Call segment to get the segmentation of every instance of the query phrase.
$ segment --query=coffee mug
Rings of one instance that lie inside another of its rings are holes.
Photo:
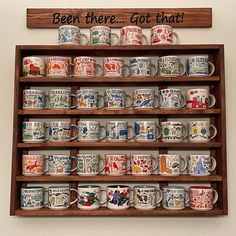
[[[98,209],[99,207],[107,202],[106,198],[106,196],[104,200],[101,200],[101,194],[102,192],[106,192],[106,190],[100,188],[102,187],[95,185],[78,185],[78,197],[77,206],[79,209],[86,210],[91,210]]]
[[[106,135],[105,132],[106,128],[102,126],[100,126],[100,122],[96,121],[79,121],[78,124],[78,141],[100,141],[104,139],[105,139]],[[102,129],[104,130],[104,134],[101,138],[100,136],[102,135],[100,135]]]
[[[128,126],[128,123],[124,121],[107,121],[106,124],[106,140],[109,141],[119,142],[120,141],[126,141],[130,140],[134,137],[134,133],[133,128],[134,127]],[[127,134],[130,133],[130,135]]]
[[[121,176],[126,174],[128,170],[127,169],[127,159],[126,155],[120,154],[107,154],[105,157],[106,162],[105,165],[105,171],[106,175],[113,176]]]
[[[173,77],[180,76],[184,75],[186,71],[185,67],[181,62],[180,58],[177,56],[163,56],[158,59],[158,70],[159,76],[168,77]]]
[[[109,209],[116,210],[121,210],[128,209],[132,201],[130,201],[130,197],[129,196],[130,190],[129,186],[121,185],[109,185],[111,186],[107,186],[107,206]]]
[[[199,89],[195,88],[197,89],[191,89],[187,91],[187,101],[186,108],[202,109],[209,108],[213,107],[215,105],[216,101],[215,97],[212,95],[208,93],[210,92],[206,89]]]
[[[209,62],[209,58],[208,55],[203,55],[201,56],[194,56],[187,59],[187,75],[190,76],[212,76],[215,71],[215,67],[213,63],[211,62]],[[210,67],[210,71],[209,69]]]
[[[160,138],[160,129],[157,125],[156,121],[136,121],[135,124],[135,141],[146,142],[151,142],[155,141]]]
[[[106,57],[108,58],[104,58],[103,69],[105,78],[106,77],[120,77],[127,76],[128,74],[128,66],[124,64],[124,59],[120,57]]]
[[[47,62],[47,77],[52,78],[65,78],[70,76],[70,71],[71,59],[68,57],[52,56],[54,57],[48,57]]]
[[[142,28],[138,26],[134,26],[130,25],[132,26],[126,26],[121,28],[120,33],[120,44],[123,45],[143,45],[147,44],[147,38],[146,36],[142,34]]]
[[[40,143],[46,141],[46,129],[45,122],[35,121],[30,121],[26,122],[23,122],[22,125],[22,141],[25,143]]]
[[[163,208],[167,209],[168,210],[181,210],[185,208],[185,205],[189,203],[189,200],[188,193],[185,189],[184,187],[178,186],[166,186],[162,188],[163,190],[163,198],[162,202],[163,204]]]
[[[160,154],[159,157],[160,176],[177,176],[181,174],[187,167],[187,163],[188,165],[186,158],[184,158],[177,154],[176,155],[164,154]],[[182,168],[181,166],[181,162],[183,162]]]
[[[73,191],[77,193],[78,193],[77,190],[69,187],[61,186],[50,186],[52,187],[48,187],[48,208],[54,210],[61,210],[69,208],[70,206],[77,202],[78,198],[78,197],[73,201],[70,200],[70,193]]]
[[[182,96],[181,91],[180,89],[176,89],[170,88],[172,89],[163,89],[159,90],[159,109],[180,109],[184,107],[185,105],[185,99],[183,95]]]
[[[36,210],[44,207],[45,203],[44,202],[44,189],[43,187],[33,186],[31,187],[22,187],[21,190],[21,198],[20,205],[21,209],[26,210]]]
[[[194,176],[205,176],[210,175],[212,171],[216,168],[216,163],[217,165],[215,158],[211,157],[209,156],[211,155],[201,155],[203,154],[196,155],[192,154],[187,157],[188,163],[188,169],[189,175]]]
[[[133,95],[133,109],[150,109],[157,108],[158,106],[158,98],[155,94],[154,90],[152,89],[135,89]]]
[[[71,169],[72,159],[76,159],[77,158],[70,155],[62,154],[52,154],[54,155],[49,155],[47,156],[48,168],[48,174],[52,176],[65,176],[69,175],[74,171],[78,168]]]
[[[95,26],[90,29],[90,45],[117,45],[119,42],[119,37],[117,34],[113,33],[111,33],[111,28],[110,28],[106,26]]]
[[[186,127],[184,126],[182,122],[174,121],[167,121],[165,122],[161,122],[161,131],[162,141],[165,142],[180,142],[187,138],[187,136],[188,136]]]
[[[132,155],[131,156],[131,174],[135,176],[146,176],[150,175],[157,169],[158,165],[157,159],[155,158],[150,154],[134,154]]]
[[[88,44],[88,38],[85,34],[81,34],[80,32],[80,28],[76,26],[70,25],[63,25],[58,28],[58,44],[63,45],[78,45],[82,44],[83,45]],[[81,44],[82,39],[81,41],[82,37],[84,40],[83,44],[82,42]]]
[[[133,203],[135,208],[141,210],[150,210],[155,209],[162,199],[162,191],[154,186],[146,185],[136,185],[138,186],[134,186],[134,188],[133,193],[134,191]],[[158,199],[157,196],[157,192],[158,194]]]
[[[218,192],[211,187],[201,186],[192,186],[189,188],[190,202],[190,207],[195,210],[202,211],[207,211],[212,209],[214,204],[216,203],[218,199]]]
[[[51,89],[48,95],[48,108],[51,109],[70,109],[71,107],[71,97],[75,97],[75,95],[71,94],[71,91],[66,89]]]
[[[157,72],[156,66],[155,65],[151,63],[151,58],[147,57],[135,57],[130,59],[130,75],[131,77],[146,76],[155,76]]]
[[[167,44],[168,45],[173,44],[177,44],[178,42],[178,35],[174,32],[172,27],[168,25],[156,25],[151,28],[151,45]]]
[[[40,109],[44,109],[45,105],[45,92],[41,90],[35,89],[25,89],[27,90],[23,90],[23,104],[22,108],[25,109],[29,110]]]
[[[99,109],[103,108],[104,101],[104,97],[103,96],[98,94],[98,90],[94,89],[80,89],[82,90],[77,90],[76,95],[76,105],[72,107],[74,108],[75,107],[78,109]]]
[[[76,57],[73,59],[74,71],[73,73],[74,77],[78,78],[82,77],[84,78],[88,78],[97,76],[101,76],[103,73],[103,69],[101,65],[97,64],[96,63],[96,59],[92,57],[84,56],[79,56],[81,57]]]
[[[123,109],[128,108],[132,106],[132,99],[130,95],[126,94],[126,91],[123,89],[106,89],[104,95],[105,105],[105,109]]]
[[[208,142],[212,139],[217,135],[217,130],[215,126],[214,125],[210,125],[210,122],[208,121],[192,121],[188,123],[189,137],[189,141],[192,142]],[[211,128],[213,132],[212,136],[211,134]]]
[[[22,175],[27,176],[40,176],[44,174],[46,170],[45,170],[44,166],[45,162],[45,155],[41,154],[23,154],[22,157]]]
[[[76,135],[73,137],[71,137],[71,135],[72,127],[77,128],[77,126],[69,122],[63,121],[53,121],[48,123],[49,133],[49,141],[54,142],[68,142],[73,140],[77,138],[77,135]]]
[[[44,59],[39,57],[30,56],[28,57],[24,57],[23,59],[22,72],[23,76],[28,77],[41,77],[45,76],[45,64]]]
[[[97,154],[77,154],[77,174],[81,176],[93,176],[97,175],[103,171],[105,167],[105,164],[103,158],[102,158]],[[101,164],[100,162],[101,160]]]

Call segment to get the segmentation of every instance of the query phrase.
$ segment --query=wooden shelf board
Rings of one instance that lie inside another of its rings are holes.
[[[33,177],[25,176],[18,176],[16,177],[16,181],[21,182],[61,182],[65,181],[66,182],[70,181],[87,182],[91,181],[92,182],[160,182],[164,181],[173,182],[203,182],[222,181],[222,176],[218,175],[204,176],[198,176],[200,177],[186,175],[176,176],[171,177],[165,176],[156,175],[146,176],[134,176],[130,175],[118,176],[96,175],[98,176],[80,176],[76,175],[62,176],[52,176],[45,175],[41,176],[37,176]]]

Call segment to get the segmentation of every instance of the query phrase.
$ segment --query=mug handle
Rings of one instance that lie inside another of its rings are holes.
[[[215,158],[214,157],[210,157],[211,161],[211,165],[210,172],[214,171],[216,167],[217,163]]]
[[[188,133],[187,128],[184,124],[183,127],[183,139],[186,139],[188,137]]]
[[[132,133],[133,134],[129,137],[127,134],[128,137],[127,138],[128,141],[133,139],[135,135],[134,130],[132,126],[128,126],[127,129],[127,133],[129,133],[129,129]]]
[[[188,204],[190,201],[189,194],[187,190],[185,190],[185,204]]]
[[[186,104],[186,102],[185,98],[183,94],[181,94],[181,108],[184,108]]]
[[[181,159],[184,163],[184,165],[181,169],[180,167],[180,172],[182,172],[187,168],[188,162],[187,164],[187,159],[183,157],[181,157]]]
[[[158,204],[162,201],[163,197],[163,194],[161,190],[160,189],[156,189],[156,192],[160,193],[159,194],[159,198],[157,199],[156,204]]]
[[[77,107],[78,107],[78,105],[74,105],[70,107],[72,108],[70,109],[73,109]],[[78,97],[74,94],[71,94],[71,97],[77,98]]]
[[[156,76],[157,72],[157,69],[155,65],[153,64],[151,64],[150,67],[151,70],[150,75],[152,77]]]
[[[71,172],[75,172],[73,171],[77,170],[78,167],[77,166],[73,169],[71,169]],[[73,156],[71,156],[71,159],[73,159],[77,160],[77,157]]]
[[[97,109],[103,109],[105,105],[105,100],[103,95],[97,95]],[[100,103],[102,105],[98,106],[99,103]],[[102,102],[98,102],[100,101],[99,100],[101,101],[102,99]]]
[[[78,191],[76,189],[70,188],[71,193],[73,191],[77,193],[77,198],[73,201],[70,202],[70,205],[72,205],[77,202],[79,198]]]
[[[217,129],[214,125],[210,125],[210,128],[214,129],[213,130],[213,135],[210,137],[210,141],[211,140],[216,137],[217,133]]]
[[[80,43],[82,44],[80,45],[88,45],[89,44],[89,40],[87,35],[83,34],[80,34],[80,37],[85,39],[84,40],[85,43]],[[82,40],[80,41],[82,42]]]
[[[95,64],[95,77],[101,77],[102,76],[104,72],[103,67],[99,64]]]
[[[161,138],[161,126],[159,125],[157,125],[157,134],[156,141]]]
[[[217,191],[213,189],[214,196],[213,203],[214,204],[217,202],[218,198],[218,192]]]
[[[128,174],[128,172],[131,172],[131,158],[130,155],[126,157],[126,174]],[[127,168],[127,163],[129,163],[130,165],[129,168]],[[130,174],[130,173],[129,174]]]
[[[160,106],[160,102],[159,95],[154,95],[154,108],[158,108]]]
[[[76,139],[78,136],[78,131],[77,133],[74,137],[71,137],[71,141]],[[71,124],[71,127],[74,127],[78,130],[78,126],[74,125],[75,124]]]
[[[152,157],[152,159],[154,162],[154,166],[152,167],[152,171],[154,171],[158,168],[159,164],[158,160],[156,159],[158,158]]]
[[[209,108],[213,107],[215,105],[216,101],[216,99],[214,95],[210,94],[209,93],[210,103]]]
[[[104,126],[100,126],[99,129],[99,134],[102,129],[105,130],[105,131],[104,135],[100,138],[99,137],[99,141],[101,141],[105,139],[106,138],[106,128]]]
[[[45,141],[50,141],[49,131],[50,127],[49,122],[45,122]]]
[[[158,108],[162,105],[163,101],[163,99],[161,95],[161,94],[156,95],[158,96],[159,103]]]
[[[101,173],[105,168],[105,162],[104,158],[102,158],[99,154],[98,159],[101,160],[102,164],[98,171],[98,173]]]
[[[45,100],[44,109],[50,109],[49,104],[49,94],[45,94]]]
[[[180,63],[180,71],[181,71],[179,76],[183,76],[186,72],[186,68],[184,64],[182,63]]]
[[[179,42],[179,38],[177,33],[173,32],[172,33],[174,37],[172,38],[174,39],[172,44],[178,44]]]
[[[127,103],[128,98],[129,100],[129,104],[124,107],[129,108],[133,105],[132,97],[130,95],[126,94],[125,97],[126,102],[124,103]]]
[[[115,33],[111,33],[111,45],[118,45],[120,41],[119,36]],[[116,42],[114,43],[113,44],[113,40],[114,38]],[[112,40],[112,38],[113,38],[113,39]]]
[[[44,188],[44,200],[46,199],[47,199],[49,198],[48,193],[49,192],[48,188]],[[43,203],[44,208],[45,207],[48,206],[48,200],[46,202],[44,201]],[[47,197],[46,195],[47,193]]]
[[[101,194],[103,192],[105,192],[105,197],[102,201],[102,199],[100,199],[100,205],[103,205],[107,203],[107,201],[108,197],[107,199],[106,189],[100,189]],[[102,194],[99,195],[102,196]],[[101,197],[100,196],[100,198],[101,198]]]
[[[210,68],[210,72],[208,76],[209,76],[213,75],[215,71],[215,67],[213,63],[212,62],[208,62],[208,64]]]
[[[44,160],[44,168],[46,166],[46,162],[48,162],[48,159],[47,161],[48,157],[49,156],[51,155],[45,155]],[[48,173],[49,172],[48,165],[47,163],[47,169],[44,169],[44,174]]]
[[[130,70],[128,65],[126,64],[125,63],[123,67],[124,69],[124,77],[128,77],[130,74]]]
[[[148,45],[148,41],[146,35],[142,34],[142,45]]]
[[[133,206],[134,205],[133,196],[134,196],[134,192],[132,188],[130,188],[129,191],[129,206]],[[132,195],[132,200],[130,200],[131,198]],[[131,193],[133,194],[130,194]],[[130,195],[131,195],[131,196],[130,197]]]

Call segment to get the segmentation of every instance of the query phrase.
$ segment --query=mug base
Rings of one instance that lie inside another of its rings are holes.
[[[165,42],[160,42],[156,43],[151,43],[151,45],[175,45],[173,43]]]
[[[108,142],[127,142],[129,140],[105,140]]]
[[[99,173],[86,174],[77,173],[78,176],[97,176],[98,174]]]
[[[165,75],[159,75],[159,77],[179,77],[181,75],[172,75],[169,74]]]
[[[106,173],[107,176],[124,176],[125,174],[126,173],[122,174],[116,174]]]
[[[108,209],[117,211],[124,210],[128,209],[129,207],[130,206],[123,208],[124,207],[120,208],[113,207],[115,208],[111,207],[107,207]]]
[[[84,142],[82,143],[87,142],[99,142],[99,140],[78,140],[78,142]]]
[[[168,176],[166,177],[171,176],[169,177],[174,176],[180,176],[180,174],[160,174],[160,176]]]
[[[63,47],[63,45],[68,46],[77,46],[81,44],[77,43],[71,43],[73,42],[60,43],[59,41],[58,45],[62,45]]]
[[[24,107],[21,109],[26,110],[44,110],[44,108],[24,108]]]
[[[70,208],[68,207],[47,207],[51,210],[57,210],[55,211],[60,210],[64,210]]]
[[[77,75],[72,77],[76,78],[74,79],[79,78],[93,78],[97,76],[93,75]]]
[[[84,108],[78,107],[75,109],[80,110],[97,110],[99,108]]]
[[[37,210],[43,208],[43,206],[39,206],[41,207],[21,207],[22,210],[30,210],[28,211]]]
[[[48,108],[44,110],[70,110],[72,108],[68,107],[63,108],[59,108],[53,107],[55,108]]]
[[[198,177],[205,176],[210,176],[212,174],[210,173],[208,174],[200,174],[202,175],[189,174],[189,176],[194,176]]]
[[[63,78],[61,79],[66,78],[70,77],[69,76],[59,75],[47,75],[47,78],[61,78],[59,79]]]
[[[98,209],[100,206],[92,207],[88,207],[84,206],[86,207],[80,206],[78,206],[79,209],[89,211]]]
[[[137,75],[130,75],[130,77],[151,77],[151,75],[145,74],[141,75],[141,74]],[[155,77],[154,75],[153,77]]]
[[[124,110],[126,108],[111,108],[105,107],[105,110]]]
[[[131,109],[138,110],[152,110],[155,108],[153,107],[134,107]]]
[[[41,176],[45,174],[44,173],[40,174],[24,174],[22,173],[23,176],[33,177],[37,176]]]
[[[45,76],[43,75],[28,75],[23,77],[32,78],[43,78]]]
[[[183,140],[163,140],[160,142],[167,143],[176,143],[183,142]]]
[[[206,75],[201,75],[203,74],[199,75],[195,74],[196,75],[188,75],[188,77],[209,77],[211,76],[204,74]]]
[[[190,143],[206,143],[210,142],[210,140],[189,140]]]
[[[71,174],[69,173],[67,174],[47,174],[50,176],[67,176]]]
[[[175,107],[160,107],[157,109],[164,110],[178,110],[183,109],[181,107],[175,108],[177,107],[173,108]]]
[[[148,211],[153,210],[157,207],[148,208],[135,206],[133,207],[139,210],[141,210]]]
[[[197,208],[189,207],[192,209],[198,211],[209,211],[213,209],[214,208]]]
[[[174,211],[183,210],[185,208],[168,208],[163,206],[164,209]]]
[[[149,173],[151,174],[141,174],[135,173],[131,173],[132,176],[149,176],[153,174]]]
[[[156,142],[158,140],[136,140],[135,138],[135,142]]]
[[[33,143],[33,144],[37,143],[41,143],[45,142],[45,140],[41,141],[37,140],[38,141],[32,141],[22,140],[23,143]]]

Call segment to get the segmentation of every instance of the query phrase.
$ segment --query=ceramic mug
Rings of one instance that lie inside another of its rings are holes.
[[[130,75],[131,77],[146,76],[155,76],[157,72],[156,66],[155,65],[151,63],[151,58],[147,57],[135,57],[130,59]]]
[[[126,94],[126,91],[123,89],[106,89],[104,95],[105,105],[105,109],[123,109],[128,108],[132,106],[132,99],[130,95]]]
[[[105,164],[103,159],[97,154],[77,154],[77,174],[81,176],[93,176],[97,175],[103,171],[105,167]],[[101,164],[100,162],[101,160]]]
[[[135,124],[135,141],[146,142],[151,142],[155,141],[160,138],[160,129],[156,122],[154,121],[136,121]]]
[[[176,155],[164,154],[160,154],[159,157],[160,176],[176,176],[180,175],[187,167],[187,163],[188,165],[186,158],[184,158],[177,154]],[[181,162],[183,163],[182,168],[181,166]]]
[[[48,57],[47,62],[47,77],[52,78],[65,78],[70,76],[70,72],[71,58],[67,57],[55,56],[51,56],[53,57]]]
[[[100,141],[104,139],[105,139],[106,135],[105,132],[106,128],[102,126],[100,126],[100,122],[96,121],[79,121],[78,124],[78,141]],[[102,135],[100,135],[102,129],[104,130],[104,134],[101,138],[100,136]]]
[[[120,57],[106,57],[108,58],[104,58],[103,66],[104,76],[107,77],[120,77],[127,76],[128,72],[128,66],[124,64],[124,59]]]
[[[201,186],[192,186],[189,188],[190,202],[190,207],[195,210],[202,211],[207,211],[212,209],[214,204],[216,203],[218,199],[218,192],[211,187]]]
[[[103,108],[104,101],[104,97],[103,96],[98,94],[98,90],[94,89],[80,89],[82,90],[77,90],[76,95],[76,105],[72,107],[74,108],[75,107],[78,109],[99,109]]]
[[[24,57],[23,59],[22,72],[23,76],[28,77],[41,77],[45,76],[45,64],[44,59],[39,57],[30,56],[28,57]]]
[[[80,32],[80,28],[76,26],[70,25],[63,25],[58,28],[58,44],[63,45],[78,45],[82,44],[83,45],[88,44],[88,38],[85,34],[81,34]],[[84,41],[85,42],[81,43],[82,40],[81,40],[83,38]]]
[[[190,76],[212,76],[215,71],[215,67],[213,63],[211,62],[209,62],[209,58],[208,55],[204,55],[200,56],[194,56],[190,58],[187,59],[187,75]],[[209,69],[210,67],[210,71]]]
[[[158,59],[158,70],[159,76],[168,77],[173,77],[180,76],[184,75],[186,71],[185,67],[181,62],[180,58],[177,56],[163,56]]]
[[[43,208],[45,204],[44,201],[44,189],[43,187],[33,186],[31,187],[22,187],[21,190],[21,198],[20,205],[21,209],[26,210],[34,210],[38,209]]]
[[[172,89],[163,89],[159,90],[159,109],[180,109],[184,107],[185,105],[185,99],[183,95],[182,96],[181,91],[180,89],[176,89],[170,88]]]
[[[165,142],[180,142],[187,138],[187,136],[188,136],[186,127],[184,126],[182,122],[174,121],[167,121],[165,122],[161,122],[161,131],[162,141]]]
[[[22,108],[25,109],[29,110],[40,109],[44,109],[45,105],[45,92],[41,90],[35,89],[25,89],[27,90],[23,90],[23,104]]]
[[[97,64],[96,63],[96,59],[92,57],[84,56],[79,56],[81,57],[76,57],[73,59],[74,71],[73,73],[74,77],[78,78],[79,77],[87,78],[91,77],[100,76],[103,74],[103,69],[101,65]]]
[[[48,108],[51,109],[70,109],[71,107],[71,97],[75,97],[75,95],[71,94],[71,91],[67,89],[51,89],[48,95]]]
[[[162,199],[162,191],[154,186],[146,185],[136,185],[138,186],[134,186],[134,188],[133,193],[134,191],[133,203],[135,208],[141,210],[150,210],[155,209]],[[157,194],[158,192],[158,196],[157,198]]]
[[[39,154],[26,154],[22,155],[22,175],[27,176],[40,176],[44,174],[46,170],[45,170],[44,166],[45,162],[45,155]]]
[[[189,141],[192,142],[208,142],[212,139],[217,135],[217,130],[215,126],[214,125],[210,125],[210,122],[208,121],[192,121],[188,123],[189,137]],[[211,134],[211,128],[213,132],[212,136]]]
[[[142,34],[142,28],[138,26],[134,26],[130,25],[132,26],[126,26],[121,28],[120,33],[120,44],[123,45],[138,45],[147,44],[147,40],[146,36]]]
[[[109,141],[117,142],[121,141],[126,141],[131,140],[134,136],[133,132],[133,127],[129,126],[128,127],[128,123],[124,121],[107,121],[106,124],[106,140]],[[130,130],[130,137],[128,134]]]
[[[131,156],[131,174],[135,176],[146,176],[150,175],[157,169],[158,165],[157,159],[155,158],[150,154],[134,154],[132,155]]]
[[[155,94],[154,90],[152,89],[135,89],[133,95],[133,109],[150,109],[157,108],[158,106],[158,98]]]
[[[54,210],[61,210],[69,208],[70,206],[77,202],[78,198],[78,197],[73,201],[70,200],[70,196],[72,191],[78,193],[77,190],[69,187],[63,186],[50,186],[52,187],[48,187],[48,208]]]
[[[194,176],[205,176],[210,175],[212,171],[216,168],[216,159],[212,157],[209,156],[211,155],[205,155],[199,154],[201,155],[196,155],[192,154],[187,157],[188,163],[188,169],[189,175]]]
[[[178,42],[178,35],[174,32],[172,27],[168,25],[156,25],[151,28],[151,45],[167,44],[168,45],[173,44],[177,44]]]
[[[102,192],[106,192],[106,190],[100,188],[102,187],[95,185],[78,185],[78,197],[77,206],[79,209],[86,210],[91,210],[98,209],[99,207],[107,202],[106,198],[103,200],[101,200],[101,198]]]
[[[113,33],[111,33],[111,28],[110,28],[106,26],[95,26],[90,29],[90,45],[117,45],[119,42],[119,37],[117,34]]]
[[[121,176],[126,174],[128,170],[127,167],[127,159],[126,155],[120,154],[109,154],[105,155],[105,157],[106,162],[105,163],[105,171],[106,175],[113,176]]]
[[[62,154],[52,154],[54,155],[49,155],[47,156],[48,168],[48,174],[51,176],[65,176],[69,175],[74,171],[78,168],[71,169],[72,159],[76,159],[77,158],[70,155]]]
[[[129,196],[130,190],[129,186],[121,185],[109,185],[111,186],[107,186],[107,206],[109,209],[116,210],[121,210],[128,209],[132,201],[130,201],[130,197]]]
[[[214,106],[216,102],[216,98],[212,95],[208,93],[210,92],[206,89],[199,89],[195,88],[197,89],[191,89],[187,91],[187,101],[186,108],[202,109],[209,108],[213,107]]]
[[[68,142],[73,140],[77,138],[77,135],[76,135],[73,137],[71,137],[72,126],[73,127],[77,128],[76,125],[69,123],[71,122],[61,121],[53,121],[48,123],[49,133],[49,141],[54,142]]]
[[[27,122],[23,122],[22,125],[22,141],[25,143],[38,143],[46,141],[46,129],[45,122],[35,121],[29,121]]]
[[[181,210],[185,208],[185,205],[189,203],[189,200],[188,193],[185,189],[184,187],[178,186],[166,186],[162,188],[163,190],[163,198],[162,202],[163,204],[163,208],[167,209],[168,210]]]

